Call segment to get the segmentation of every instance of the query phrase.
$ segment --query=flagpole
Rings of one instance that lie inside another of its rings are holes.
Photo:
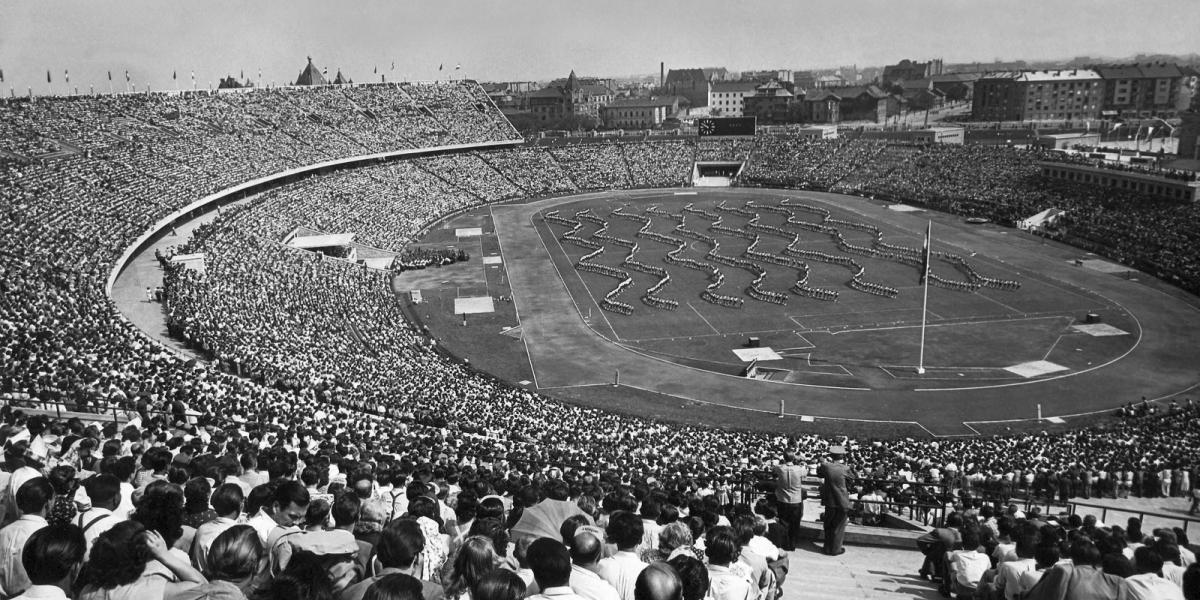
[[[929,280],[931,247],[931,235],[932,221],[929,220],[927,227],[923,265],[923,293],[922,316],[920,334],[920,338],[919,359],[916,373],[922,376],[925,372],[924,361],[924,355],[926,335]]]

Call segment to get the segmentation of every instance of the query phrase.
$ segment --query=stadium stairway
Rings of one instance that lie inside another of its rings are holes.
[[[934,584],[920,579],[916,574],[922,562],[922,555],[916,550],[859,546],[847,546],[845,554],[835,557],[822,555],[820,545],[807,541],[803,546],[790,553],[790,570],[783,586],[783,600],[834,600],[858,598],[883,599],[941,599]]]

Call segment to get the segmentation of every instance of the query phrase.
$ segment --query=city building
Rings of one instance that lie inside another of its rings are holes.
[[[682,96],[667,96],[618,98],[606,106],[600,108],[600,117],[604,127],[612,129],[651,129],[661,127],[666,120],[674,116],[682,110],[687,108],[687,99]]]
[[[965,141],[965,129],[961,127],[930,127],[922,129],[898,130],[867,130],[858,134],[858,139],[876,139],[903,144],[919,145],[940,144],[964,145]]]
[[[839,115],[841,121],[851,121],[862,120],[876,122],[883,122],[889,117],[900,113],[900,100],[875,85],[861,86],[837,87],[827,89],[839,98]]]
[[[925,110],[942,107],[946,100],[943,92],[935,88],[932,79],[926,78],[924,79],[906,80],[897,84],[901,91],[901,95],[908,101],[911,108],[915,110]]]
[[[927,62],[916,62],[905,58],[895,65],[885,65],[882,76],[882,84],[890,85],[909,80],[929,78],[943,74],[943,59],[934,59]]]
[[[792,93],[785,84],[777,80],[771,80],[756,87],[753,95],[745,96],[743,100],[742,116],[756,116],[759,124],[778,124],[798,122],[803,120],[803,94],[797,95]]]
[[[710,108],[711,113],[715,116],[743,116],[744,98],[755,93],[757,85],[754,81],[717,81],[710,83],[706,105]]]
[[[1200,95],[1194,95],[1191,100],[1190,108],[1181,114],[1182,123],[1178,129],[1179,140],[1177,154],[1180,159],[1186,159],[1200,162]],[[1200,168],[1199,163],[1193,168]]]
[[[1092,68],[1103,78],[1102,115],[1107,118],[1133,117],[1173,116],[1188,105],[1190,99],[1185,92],[1184,83],[1185,73],[1176,64],[1156,63],[1096,66]]]
[[[1083,121],[1100,119],[1103,92],[1102,79],[1096,71],[1088,69],[1063,69],[1057,70],[1011,71],[986,74],[976,82],[971,114],[975,120],[996,121]]]
[[[763,83],[774,80],[777,81],[785,81],[791,83],[794,81],[794,72],[789,69],[785,69],[771,70],[767,70],[745,71],[741,73],[740,79],[747,81],[753,81]]]
[[[802,121],[817,123],[836,123],[840,121],[840,108],[842,98],[828,89],[814,89],[805,95],[802,102]]]
[[[975,83],[981,76],[977,73],[950,73],[930,77],[934,88],[940,91],[948,102],[970,101],[973,96]]]
[[[679,95],[684,96],[692,107],[699,107],[708,106],[709,83],[716,81],[725,81],[728,77],[728,71],[722,67],[705,68],[672,69],[667,72],[661,91],[662,95]]]
[[[540,121],[555,121],[571,116],[591,117],[599,119],[599,108],[615,100],[615,92],[607,86],[591,83],[582,83],[573,71],[560,85],[550,85],[540,90],[530,93],[528,99],[530,112]]]

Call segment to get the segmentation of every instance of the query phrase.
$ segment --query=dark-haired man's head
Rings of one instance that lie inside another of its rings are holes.
[[[287,480],[279,483],[272,496],[272,516],[277,524],[283,527],[289,527],[303,522],[310,499],[307,489],[299,482],[292,480]]]
[[[1154,549],[1150,547],[1144,546],[1136,549],[1134,553],[1134,563],[1138,573],[1150,573],[1162,576],[1162,570],[1164,562],[1162,556]]]
[[[35,531],[26,542],[21,555],[21,561],[32,584],[45,586],[56,585],[65,590],[69,590],[84,560],[86,545],[82,529],[70,523],[50,525]]]
[[[531,543],[526,553],[528,564],[540,589],[545,590],[552,587],[562,587],[568,585],[571,572],[571,559],[568,550],[557,540],[550,538],[540,538]]]
[[[607,539],[616,545],[618,550],[629,551],[636,547],[641,542],[644,532],[644,528],[641,518],[632,512],[619,511],[611,515],[606,531]]]
[[[384,567],[404,570],[411,569],[416,559],[424,547],[426,540],[419,524],[416,519],[405,517],[394,520],[382,529],[376,548],[378,558]]]
[[[53,504],[54,490],[48,479],[44,477],[37,477],[24,482],[17,491],[15,497],[17,507],[22,515],[38,515],[45,516]]]
[[[681,579],[683,600],[701,600],[706,597],[710,586],[707,568],[699,559],[681,553],[668,561]]]
[[[231,483],[226,483],[217,487],[210,500],[210,506],[219,516],[227,518],[236,518],[241,511],[245,500],[243,490],[239,485]]]
[[[90,478],[84,483],[84,487],[93,507],[114,510],[121,504],[120,481],[116,476],[109,474],[102,474]]]

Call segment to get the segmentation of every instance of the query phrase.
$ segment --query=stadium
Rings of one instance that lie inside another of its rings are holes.
[[[105,448],[121,428],[147,457],[195,443],[220,481],[253,470],[296,471],[297,462],[335,467],[350,490],[367,462],[367,485],[447,478],[482,501],[495,491],[533,507],[543,486],[626,506],[671,504],[707,510],[701,495],[743,504],[760,492],[759,475],[798,450],[813,462],[835,447],[857,471],[888,481],[899,472],[948,471],[926,481],[934,490],[956,477],[951,504],[984,498],[1119,493],[1119,473],[1137,473],[1139,489],[1189,493],[1183,474],[1196,467],[1195,345],[1200,338],[1196,205],[1158,201],[1129,190],[1044,178],[1043,163],[1079,161],[1073,155],[1003,146],[920,146],[857,138],[806,140],[783,134],[525,141],[473,80],[0,100],[3,298],[1,371],[11,442],[23,428],[68,435],[67,418],[94,420]],[[1015,223],[1051,207],[1065,212],[1060,227],[1041,237],[1017,230]],[[7,446],[9,459],[27,460],[25,440]],[[895,502],[918,502],[907,484]]]

